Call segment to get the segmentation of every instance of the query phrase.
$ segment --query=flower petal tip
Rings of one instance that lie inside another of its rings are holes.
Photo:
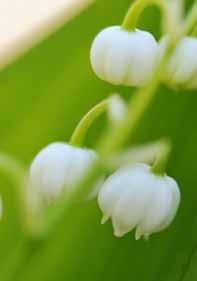
[[[115,230],[114,232],[114,236],[118,238],[120,238],[124,235],[118,230]]]
[[[142,233],[137,229],[136,228],[135,237],[136,241],[140,240],[142,236]]]
[[[101,221],[101,223],[102,225],[106,223],[108,221],[109,217],[104,215]]]
[[[126,233],[122,228],[118,226],[114,226],[114,236],[116,236],[118,238],[123,237]]]

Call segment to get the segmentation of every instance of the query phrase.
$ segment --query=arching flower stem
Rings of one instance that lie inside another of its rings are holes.
[[[109,98],[102,101],[93,107],[81,120],[74,131],[72,135],[70,140],[70,144],[76,146],[80,146],[84,143],[83,142],[88,130],[93,123],[99,116],[105,112],[108,112],[110,118],[113,124],[119,123],[121,119],[124,112],[124,104],[122,99],[116,94],[109,97]]]
[[[171,146],[170,142],[166,140],[167,141],[163,142],[163,146],[160,149],[160,150],[157,155],[154,163],[151,169],[151,171],[155,174],[161,175],[165,175],[167,163],[168,162],[171,151]]]
[[[163,1],[159,0],[137,0],[132,4],[125,17],[123,21],[122,26],[123,28],[129,31],[131,31],[135,29],[139,18],[141,14],[147,6],[154,5],[158,6],[161,11],[165,14],[166,12],[165,5]]]

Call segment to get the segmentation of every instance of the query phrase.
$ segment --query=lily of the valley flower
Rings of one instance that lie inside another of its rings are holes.
[[[197,89],[197,38],[193,37],[185,37],[180,40],[166,68],[164,79],[166,83],[175,88],[193,89]],[[167,38],[165,38],[161,41],[159,49],[163,49],[165,46],[166,42]]]
[[[78,148],[62,142],[57,142],[49,145],[38,153],[38,154],[33,161],[30,170],[30,175],[31,185],[38,190],[41,195],[47,200],[53,199],[53,198],[58,196],[62,191],[68,192],[72,191],[73,187],[77,184],[98,157],[95,151],[88,149]]]
[[[165,175],[164,176],[156,175],[151,172],[151,167],[145,164],[135,164],[122,168],[117,171],[106,180],[99,193],[98,202],[103,214],[103,223],[111,217],[114,229],[114,233],[118,238],[136,228],[136,239],[138,240],[142,236],[148,238],[150,234],[163,230],[170,224],[175,216],[180,200],[180,193],[179,188],[175,180]]]
[[[156,41],[150,33],[136,29],[135,31],[128,31],[119,26],[113,26],[105,29],[97,35],[92,45],[91,50],[90,57],[92,68],[99,78],[116,85],[120,84],[130,86],[140,86],[146,83],[150,78],[153,72],[156,59],[158,46]]]

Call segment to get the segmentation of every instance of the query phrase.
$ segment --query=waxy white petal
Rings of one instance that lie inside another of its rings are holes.
[[[145,239],[149,239],[150,234],[161,231],[171,223],[177,211],[180,201],[180,192],[176,181],[166,175],[162,176],[153,174],[150,166],[143,164],[134,164],[120,169],[109,177],[104,183],[99,193],[98,202],[103,214],[103,224],[107,219],[111,218],[113,224],[115,236],[120,237],[136,228],[136,233],[135,235],[137,241],[143,236]]]
[[[153,72],[156,61],[158,48],[157,42],[151,34],[147,32],[139,30],[132,31],[130,32],[119,26],[113,26],[104,29],[97,35],[93,42],[90,53],[90,59],[92,67],[97,76],[103,80],[116,85],[140,86],[146,83],[150,78]]]
[[[49,145],[40,152],[34,159],[30,168],[30,175],[31,185],[35,187],[40,193],[49,198],[58,196],[60,192],[64,189],[64,191],[70,192],[74,186],[75,186],[91,165],[97,158],[97,154],[92,150],[77,148],[65,143],[57,142]]]
[[[165,72],[164,79],[167,84],[176,88],[192,89],[196,89],[197,87],[197,38],[193,37],[185,37],[180,40],[180,41],[177,46],[168,63]],[[159,48],[161,53],[167,41],[167,38],[163,38],[161,42]]]

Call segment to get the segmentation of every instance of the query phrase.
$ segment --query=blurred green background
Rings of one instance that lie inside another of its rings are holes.
[[[118,281],[122,280],[143,281],[192,281],[197,279],[197,124],[197,96],[195,92],[177,92],[161,86],[153,103],[145,114],[135,135],[135,143],[154,140],[164,136],[170,136],[174,144],[173,152],[168,167],[168,174],[176,178],[180,185],[182,196],[182,202],[177,216],[170,228],[151,237],[150,241],[146,242],[142,240],[137,243],[134,239],[134,234],[130,233],[123,238],[118,239],[113,236],[112,227],[110,223],[100,226],[101,214],[95,201],[75,206],[65,216],[64,221],[55,228],[48,239],[41,241],[30,241],[23,232],[17,219],[17,207],[14,200],[10,202],[10,208],[6,214],[0,226],[0,280],[29,281],[41,281],[67,280],[72,281],[105,280]],[[41,148],[47,144],[56,140],[68,141],[73,130],[85,112],[102,99],[112,93],[119,92],[128,100],[134,89],[119,87],[114,87],[98,79],[92,72],[89,61],[89,49],[94,36],[105,26],[120,24],[131,2],[127,0],[113,1],[98,0],[86,10],[47,39],[0,73],[0,98],[1,102],[0,119],[0,150],[9,154],[27,165]],[[158,39],[160,35],[160,15],[157,9],[152,7],[147,9],[142,16],[139,25],[142,29],[150,30]],[[103,116],[90,131],[86,142],[86,146],[94,146],[108,124]],[[13,183],[11,179],[2,175],[0,183],[0,189],[7,193],[10,198],[14,196],[12,187]],[[193,1],[185,1],[187,9]]]

